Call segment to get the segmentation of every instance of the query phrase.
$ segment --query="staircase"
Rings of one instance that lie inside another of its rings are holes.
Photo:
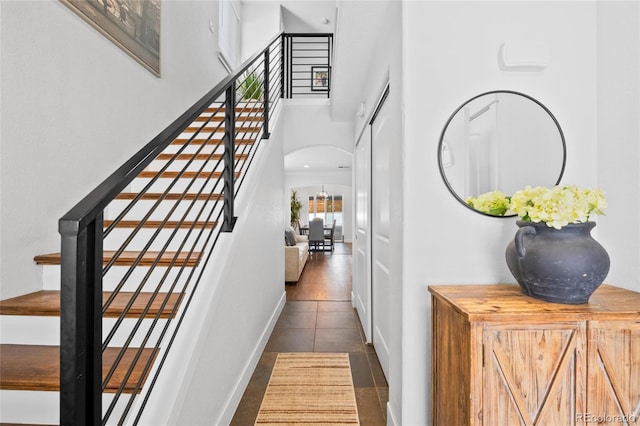
[[[195,343],[190,333],[177,334],[184,318],[188,330],[191,319],[204,320],[205,313],[195,307],[191,316],[185,317],[192,300],[210,302],[208,298],[198,299],[198,286],[221,233],[234,230],[234,202],[262,140],[269,138],[269,121],[282,97],[329,97],[329,85],[314,88],[314,69],[318,66],[327,77],[331,68],[332,34],[279,34],[167,127],[60,219],[61,253],[36,254],[34,260],[42,272],[43,290],[0,302],[0,424],[54,425],[138,424],[150,398],[148,414],[163,419],[174,402],[161,400],[165,393],[174,377],[170,374],[187,351],[198,353],[195,347],[169,352],[174,341]],[[149,397],[156,383],[160,384],[154,398]],[[294,48],[300,42],[304,48]]]
[[[195,278],[221,229],[224,212],[225,124],[230,121],[223,101],[216,101],[205,109],[116,196],[103,211],[102,306],[102,404],[103,424],[118,424],[131,414],[132,407],[138,406],[173,331],[197,283]],[[43,270],[43,290],[0,302],[1,327],[0,344],[0,422],[14,424],[60,424],[61,252],[35,255],[34,260]],[[233,181],[240,185],[260,141],[264,136],[264,103],[242,99],[235,107],[235,144],[233,148]]]

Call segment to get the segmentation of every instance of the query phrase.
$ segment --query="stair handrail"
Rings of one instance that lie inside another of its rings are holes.
[[[253,55],[212,89],[177,119],[168,126],[79,202],[66,213],[59,221],[61,233],[77,232],[78,229],[86,227],[87,223],[95,219],[98,213],[103,211],[110,201],[120,192],[176,137],[200,114],[249,68],[268,50],[272,43],[279,39],[285,32],[281,32],[268,41],[265,48]]]
[[[265,48],[254,54],[135,154],[66,213],[59,221],[62,254],[61,263],[61,296],[60,395],[60,423],[64,425],[71,424],[102,424],[102,338],[101,321],[102,317],[103,217],[105,208],[166,148],[201,114],[214,102],[226,93],[227,98],[235,92],[235,84],[248,69],[261,58],[265,57],[265,64],[268,69],[270,47],[283,36],[281,32],[269,40]],[[233,183],[234,175],[233,166],[225,166],[225,221],[229,220],[227,212],[233,213]],[[236,135],[233,124],[224,136],[228,151],[225,156],[229,162],[233,161],[233,146]],[[269,106],[264,109],[263,138],[268,138]],[[269,77],[265,76],[265,92],[269,94]],[[222,230],[231,231],[234,223],[227,223]],[[234,104],[227,101],[227,107]],[[267,97],[265,104],[270,103]]]

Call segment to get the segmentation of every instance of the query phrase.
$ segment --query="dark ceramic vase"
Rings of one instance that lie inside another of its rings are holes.
[[[606,251],[590,234],[591,229],[595,226],[594,222],[570,224],[560,229],[551,228],[544,223],[517,221],[519,228],[513,241],[509,243],[506,249],[506,262],[511,272],[526,295],[546,301],[567,304],[581,304],[588,303],[589,297],[603,282],[609,270],[610,260]]]

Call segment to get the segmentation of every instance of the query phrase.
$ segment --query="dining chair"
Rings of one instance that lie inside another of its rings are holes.
[[[324,222],[322,218],[315,218],[309,222],[309,250],[319,250],[321,246],[324,246]]]
[[[324,245],[328,244],[333,252],[334,248],[334,242],[336,223],[336,219],[334,219],[331,228],[325,230],[324,237]]]

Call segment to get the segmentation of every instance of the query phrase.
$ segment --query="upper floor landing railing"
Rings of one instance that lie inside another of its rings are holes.
[[[283,75],[284,79],[283,98],[330,98],[333,54],[333,34],[297,33],[299,34],[284,34],[282,51],[284,55],[283,62]]]

